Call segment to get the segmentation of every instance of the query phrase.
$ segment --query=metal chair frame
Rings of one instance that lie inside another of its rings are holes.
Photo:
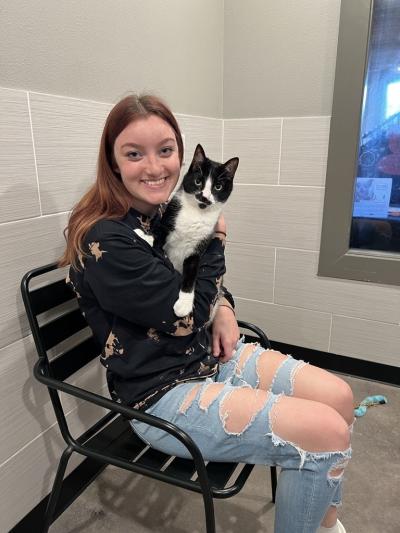
[[[207,533],[215,533],[215,522],[213,498],[227,498],[235,495],[242,489],[254,466],[250,464],[240,465],[240,472],[238,463],[206,463],[199,449],[189,435],[172,423],[121,404],[115,401],[66,382],[66,378],[77,372],[100,353],[92,336],[50,360],[47,351],[88,326],[78,306],[57,314],[47,322],[39,324],[38,315],[48,314],[57,307],[77,298],[62,279],[31,289],[30,284],[32,280],[58,268],[56,262],[31,270],[22,278],[21,291],[26,311],[39,358],[34,367],[34,376],[38,381],[47,386],[61,434],[67,446],[61,456],[43,520],[41,531],[45,533],[56,519],[98,475],[107,465],[112,465],[201,494],[203,499]],[[72,437],[58,392],[65,393],[108,410],[108,414],[98,420],[78,438]],[[192,460],[173,457],[153,449],[136,436],[128,423],[128,419],[136,419],[161,429],[174,436],[187,448]],[[101,469],[95,473],[77,490],[60,501],[60,495],[63,489],[64,477],[68,462],[74,451],[102,465]],[[239,320],[239,328],[251,331],[265,348],[271,347],[268,338],[259,327]],[[276,468],[271,466],[272,501],[274,502],[277,482]],[[235,480],[226,485],[235,472]]]

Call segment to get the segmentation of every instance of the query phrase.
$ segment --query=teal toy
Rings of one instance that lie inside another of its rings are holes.
[[[354,413],[355,417],[359,417],[364,416],[367,411],[368,408],[373,406],[380,405],[388,403],[387,399],[385,396],[381,395],[375,395],[373,396],[368,396],[354,409]]]

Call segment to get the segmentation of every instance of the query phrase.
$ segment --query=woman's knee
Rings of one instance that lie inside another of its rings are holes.
[[[294,387],[294,396],[319,402],[326,404],[334,408],[346,421],[349,426],[354,422],[354,399],[352,391],[349,385],[342,379],[336,375],[314,366],[306,364],[296,376]]]
[[[354,418],[354,398],[352,390],[349,384],[340,378],[337,378],[337,382],[335,386],[336,402],[336,406],[334,405],[335,408],[341,415],[346,421],[349,426],[353,424]]]
[[[305,451],[314,452],[334,452],[347,450],[350,446],[350,433],[347,422],[334,408],[318,402],[290,397],[283,397],[273,407],[271,413],[271,424],[273,432],[281,439],[292,443]]]

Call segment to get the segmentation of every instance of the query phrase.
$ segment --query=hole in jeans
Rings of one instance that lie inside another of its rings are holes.
[[[201,386],[201,384],[196,384],[188,393],[184,399],[179,409],[180,414],[185,414],[188,409],[193,402],[195,398],[197,393]]]
[[[221,383],[212,383],[205,386],[201,394],[199,401],[199,407],[204,410],[207,410],[212,403],[217,397],[225,385]]]
[[[243,369],[249,359],[257,346],[257,345],[253,343],[254,344],[249,344],[245,346],[239,357],[238,363],[236,369],[236,376],[240,376]]]
[[[239,435],[243,433],[252,423],[258,413],[265,405],[268,399],[268,393],[261,390],[257,390],[247,387],[240,387],[227,394],[221,403],[220,408],[220,416],[224,429],[228,434]]]

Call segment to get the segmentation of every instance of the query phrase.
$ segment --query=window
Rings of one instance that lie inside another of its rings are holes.
[[[319,275],[395,284],[400,284],[400,42],[399,38],[400,16],[400,0],[347,0],[341,2],[341,10],[336,71],[328,159],[326,190],[320,254]]]

